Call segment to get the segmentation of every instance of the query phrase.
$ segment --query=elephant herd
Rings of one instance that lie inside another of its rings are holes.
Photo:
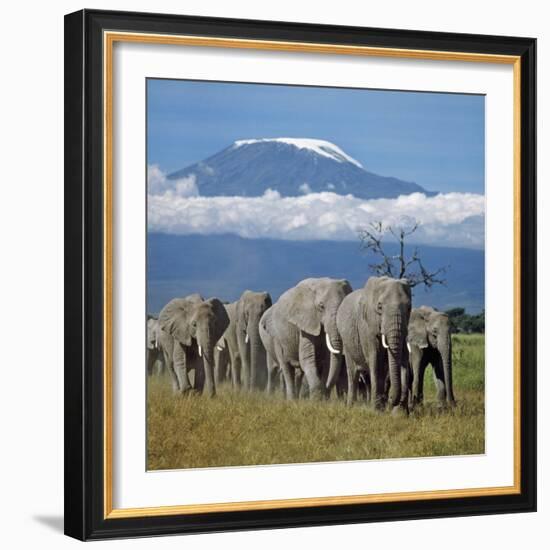
[[[427,306],[411,309],[411,289],[407,280],[387,277],[370,277],[363,288],[353,291],[347,280],[327,278],[307,278],[288,290],[273,304],[268,292],[245,291],[235,303],[223,303],[217,298],[203,299],[198,293],[172,300],[161,310],[158,319],[150,317],[147,322],[147,370],[151,375],[158,364],[169,372],[174,392],[183,393],[194,390],[211,397],[215,395],[217,384],[227,381],[235,391],[283,391],[288,400],[307,395],[313,399],[327,398],[334,391],[350,405],[360,398],[371,403],[376,410],[391,409],[393,414],[408,413],[410,407],[422,402],[424,371],[429,364],[432,368],[439,402],[454,406],[450,325],[447,315]]]

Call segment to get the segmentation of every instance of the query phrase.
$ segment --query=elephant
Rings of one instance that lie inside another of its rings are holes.
[[[408,342],[410,350],[409,355],[413,378],[412,387],[412,406],[423,402],[423,382],[425,369],[428,364],[432,365],[434,380],[437,390],[437,397],[440,403],[446,403],[451,406],[455,406],[455,399],[453,391],[452,374],[452,349],[449,318],[446,314],[427,306],[422,306],[412,310],[408,327]]]
[[[272,300],[269,292],[254,292],[247,289],[236,303],[236,334],[241,364],[241,380],[244,390],[264,390],[267,382],[267,363],[266,352],[260,336],[259,328],[260,320],[265,311],[272,306]]]
[[[160,347],[158,333],[160,329],[158,319],[152,316],[148,315],[147,322],[147,334],[146,357],[147,375],[153,375],[155,364],[158,363],[157,374],[162,374],[165,369],[163,352]]]
[[[407,280],[382,277],[369,277],[364,287],[346,296],[338,310],[337,319],[337,326],[342,338],[348,376],[348,404],[353,403],[357,395],[357,385],[361,376],[366,384],[366,395],[370,394],[375,410],[385,410],[389,392],[389,401],[393,414],[408,413],[408,398],[410,379],[406,348],[407,331],[411,309],[411,290]]]
[[[192,388],[188,377],[191,369],[195,369],[195,388],[213,398],[216,392],[214,376],[214,348],[229,324],[229,320],[225,307],[219,299],[215,298],[204,300],[197,293],[184,298],[175,298],[164,307],[159,316],[159,321],[161,329],[161,344],[164,351],[165,361],[172,377],[173,389],[177,392],[185,392]]]
[[[307,278],[282,294],[277,302],[272,307],[270,330],[272,336],[276,362],[283,374],[287,399],[295,399],[297,395],[294,375],[291,369],[299,368],[303,371],[311,400],[325,397],[335,382],[341,366],[342,358],[342,343],[336,327],[336,313],[344,297],[352,291],[349,281],[326,278]]]

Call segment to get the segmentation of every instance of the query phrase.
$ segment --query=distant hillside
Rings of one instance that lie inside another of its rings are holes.
[[[237,141],[225,149],[202,161],[170,174],[167,179],[175,180],[193,176],[201,196],[261,196],[269,188],[277,191],[283,196],[296,196],[312,192],[330,191],[344,195],[349,194],[362,199],[391,198],[418,192],[435,195],[417,184],[390,177],[381,176],[368,171],[357,161],[348,155],[337,146],[327,141],[303,138],[275,138]]]
[[[348,279],[354,289],[361,287],[369,275],[369,259],[360,251],[358,242],[310,241],[291,241],[260,239],[245,239],[232,235],[184,235],[148,234],[148,281],[147,306],[150,313],[158,312],[171,298],[198,291],[206,297],[215,296],[230,301],[237,299],[245,289],[269,291],[274,299],[301,279],[308,277],[328,276]],[[434,247],[419,245],[421,256],[427,268],[450,265],[447,275],[447,286],[437,286],[431,292],[420,288],[415,290],[413,301],[415,305],[431,305],[441,309],[464,307],[468,313],[477,313],[484,308],[484,252],[478,250]]]

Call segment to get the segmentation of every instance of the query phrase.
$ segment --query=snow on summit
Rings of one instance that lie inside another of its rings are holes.
[[[338,162],[349,162],[361,168],[363,167],[358,161],[344,152],[336,145],[328,141],[308,138],[268,138],[241,140],[235,141],[234,146],[237,147],[258,143],[275,142],[283,143],[294,146],[300,149],[308,149],[319,155],[329,158]]]

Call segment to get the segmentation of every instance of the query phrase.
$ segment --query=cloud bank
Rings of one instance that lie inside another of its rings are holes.
[[[467,193],[448,193],[430,197],[417,193],[392,199],[361,200],[349,195],[344,196],[330,192],[310,193],[297,197],[281,197],[277,191],[267,189],[262,197],[201,197],[193,176],[176,181],[166,179],[158,167],[149,167],[148,231],[176,234],[220,234],[231,233],[247,238],[267,238],[293,240],[356,240],[358,231],[376,221],[395,226],[409,225],[416,220],[422,224],[411,238],[410,242],[444,246],[483,248],[485,199],[483,195]]]

